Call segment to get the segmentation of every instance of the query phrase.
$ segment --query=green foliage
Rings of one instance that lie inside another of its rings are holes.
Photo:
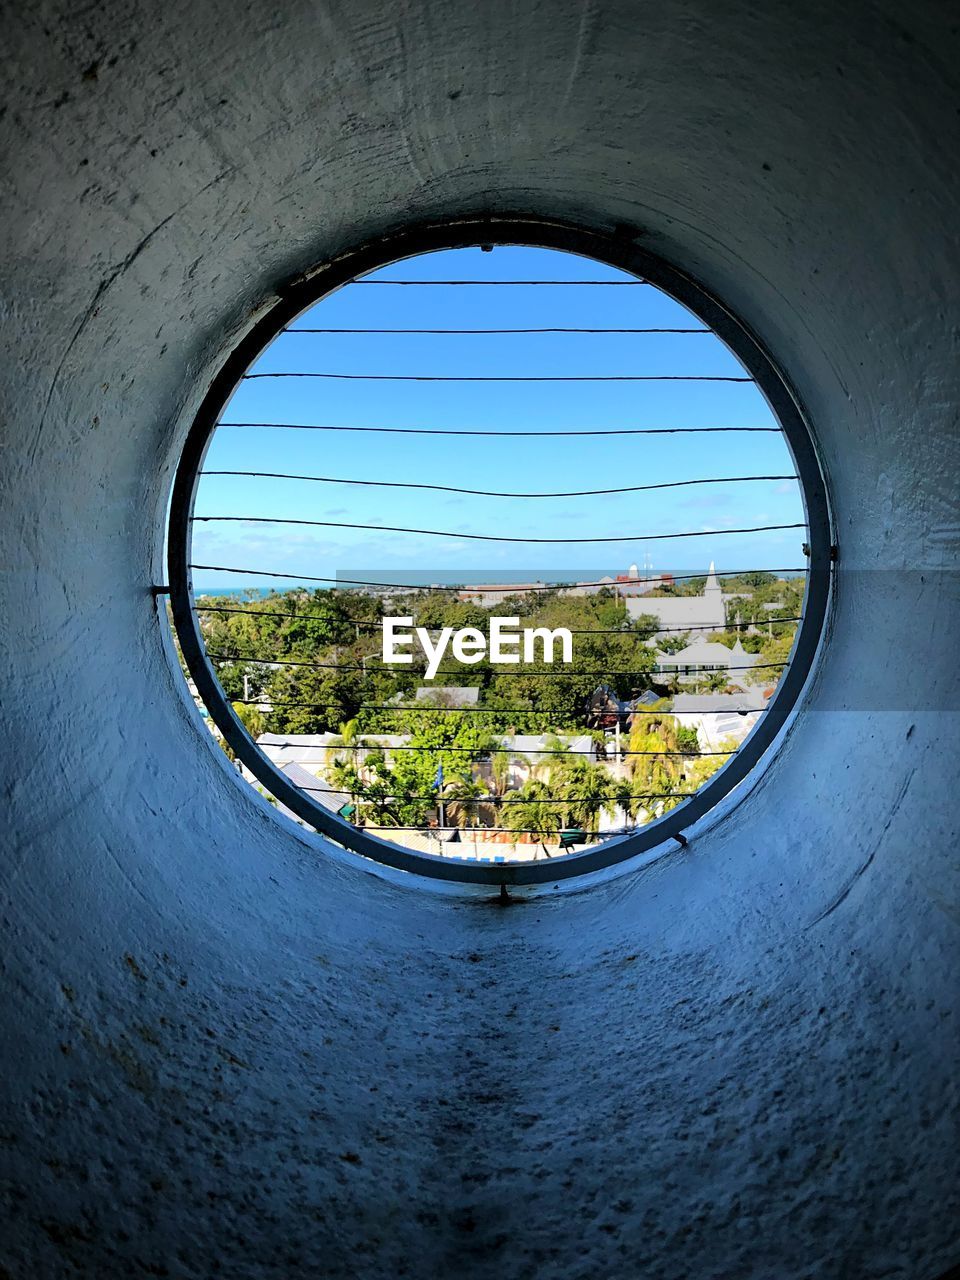
[[[562,829],[576,827],[590,833],[597,833],[601,813],[615,813],[618,793],[617,781],[605,767],[579,755],[561,754],[546,758],[517,791],[510,793],[510,803],[501,807],[502,820],[496,824],[518,831],[529,830],[544,834],[554,834]],[[559,742],[549,743],[551,750],[561,750]]]
[[[406,746],[420,749],[397,752],[391,757],[388,747],[367,751],[357,749],[371,743],[355,721],[343,726],[339,743],[331,746],[328,772],[332,784],[358,798],[360,821],[373,825],[396,826],[422,826],[436,807],[438,796],[434,788],[438,767],[443,767],[443,797],[452,786],[451,799],[460,803],[469,799],[474,763],[492,753],[500,743],[479,718],[428,711],[425,715],[412,712],[392,713],[398,723],[391,732],[410,734]]]
[[[250,736],[255,740],[264,732],[264,720],[262,714],[256,707],[246,703],[234,702],[233,709],[238,718],[244,726]]]
[[[628,769],[634,798],[627,801],[624,806],[635,821],[642,815],[645,822],[661,816],[678,805],[684,797],[692,794],[726,762],[727,756],[711,756],[689,759],[674,753],[700,751],[696,731],[680,725],[676,718],[665,711],[661,716],[637,717],[629,738],[628,749],[639,754],[628,757]]]
[[[774,663],[785,663],[789,658],[795,631],[795,627],[765,639],[759,650],[759,664]],[[764,686],[777,684],[786,668],[781,666],[760,666],[745,673],[750,683]]]
[[[805,584],[804,575],[783,579],[767,573],[754,573],[722,579],[723,592],[728,595],[736,595],[740,598],[726,602],[728,622],[735,623],[738,617],[742,626],[752,624],[766,629],[777,622],[778,618],[796,618],[801,614]],[[796,624],[781,624],[780,630],[788,629]]]
[[[726,576],[720,579],[723,592],[730,592],[742,590],[754,591],[774,584],[778,581],[775,575],[769,571],[754,571],[736,575]]]
[[[341,737],[330,753],[327,780],[356,798],[358,823],[420,827],[434,817],[442,799],[447,823],[529,829],[552,834],[571,826],[595,833],[602,814],[624,809],[636,822],[660,815],[701,784],[724,760],[684,755],[698,751],[696,733],[679,725],[665,703],[662,716],[636,716],[627,746],[654,754],[629,757],[609,768],[580,756],[562,754],[540,760],[520,789],[510,789],[510,757],[499,747],[501,734],[583,733],[590,696],[606,683],[624,700],[654,688],[656,651],[644,641],[655,636],[659,650],[674,654],[689,643],[689,633],[656,633],[657,620],[649,614],[631,622],[622,599],[606,588],[589,597],[555,591],[530,593],[490,609],[430,590],[390,602],[386,612],[412,616],[415,626],[487,629],[490,614],[518,617],[521,626],[571,629],[574,661],[568,666],[535,662],[506,667],[459,663],[448,648],[433,686],[469,685],[480,689],[478,710],[463,714],[412,700],[414,691],[425,683],[423,656],[415,643],[412,666],[387,666],[382,661],[380,624],[386,602],[358,591],[297,589],[262,596],[206,598],[203,602],[229,611],[198,615],[225,692],[250,734],[338,731]],[[785,621],[801,612],[804,581],[761,573],[723,579],[724,590],[742,595],[728,608],[729,629],[712,637],[732,648],[738,639],[763,662],[786,659],[797,625]],[[420,750],[360,750],[381,734],[408,735],[406,745]],[[681,581],[655,594],[694,595],[703,590],[704,578]],[[764,668],[746,676],[761,685],[774,684],[779,670]],[[710,674],[698,688],[725,688],[723,674]],[[667,792],[665,798],[646,802],[627,798],[639,792]],[[601,753],[609,745],[602,730],[591,735]],[[438,765],[443,767],[442,794],[433,791]],[[270,708],[265,714],[240,699],[246,696]]]
[[[749,653],[757,653],[762,645],[765,637],[762,633],[756,632],[748,633],[743,626],[739,628],[734,627],[725,631],[713,633],[710,638],[712,642],[721,643],[732,649],[739,640],[743,649]]]
[[[680,651],[690,643],[690,632],[672,633],[667,632],[657,638],[657,646],[660,651],[667,654],[674,654]]]
[[[699,740],[696,728],[679,725],[676,731],[677,749],[683,751],[695,753],[699,750]]]
[[[320,733],[360,713],[363,704],[405,703],[424,680],[424,660],[414,645],[415,664],[388,666],[382,662],[380,622],[384,602],[359,592],[296,590],[248,599],[205,597],[204,604],[226,607],[230,612],[199,614],[206,644],[215,661],[224,691],[232,701],[248,695],[273,705],[263,727],[275,733]],[[573,633],[573,661],[568,668],[536,662],[504,669],[489,663],[463,664],[446,651],[435,684],[479,686],[482,705],[502,713],[489,719],[489,730],[542,732],[546,729],[577,729],[583,725],[585,702],[607,672],[621,696],[630,696],[650,686],[645,674],[655,663],[654,654],[642,641],[657,625],[653,618],[630,626],[623,601],[608,589],[586,598],[555,593],[531,593],[498,607],[497,614],[521,618],[521,626],[569,627]],[[474,626],[486,631],[490,614],[486,608],[434,592],[424,592],[390,607],[414,618],[414,625],[430,628]],[[402,732],[392,712],[364,711],[364,730]],[[318,663],[316,667],[281,663]],[[513,707],[530,715],[507,712]]]

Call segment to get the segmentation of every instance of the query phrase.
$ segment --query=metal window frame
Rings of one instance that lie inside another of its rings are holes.
[[[832,584],[833,534],[827,488],[813,439],[797,395],[754,334],[729,309],[683,271],[642,249],[628,236],[537,218],[515,216],[460,219],[406,229],[384,236],[337,257],[278,291],[278,300],[232,350],[213,379],[186,438],[175,475],[169,512],[168,567],[172,615],[183,657],[209,714],[238,758],[275,797],[316,831],[359,855],[395,869],[441,880],[489,885],[546,883],[601,870],[649,851],[673,838],[685,843],[681,833],[715,807],[757,766],[790,716],[816,661],[825,625]],[[612,837],[579,853],[526,863],[483,863],[418,853],[349,825],[287,780],[258,747],[235,714],[208,659],[195,610],[191,574],[191,517],[204,458],[222,413],[244,374],[283,328],[330,293],[383,266],[430,251],[491,244],[513,244],[572,252],[639,276],[685,306],[720,338],[751,374],[783,431],[799,476],[808,529],[808,568],[803,613],[787,671],[762,718],[733,758],[681,806],[632,833]]]

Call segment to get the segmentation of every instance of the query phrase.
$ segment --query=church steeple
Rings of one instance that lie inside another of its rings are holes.
[[[715,573],[715,563],[711,560],[709,568],[704,590],[705,594],[713,591],[720,592],[721,588]]]

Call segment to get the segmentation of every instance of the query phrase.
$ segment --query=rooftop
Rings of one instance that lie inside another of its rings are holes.
[[[752,665],[756,659],[756,655],[748,653],[740,646],[739,650],[730,648],[718,642],[711,642],[704,639],[697,639],[683,649],[673,654],[658,654],[658,663],[662,666],[712,665],[728,666],[734,664],[744,666]]]
[[[767,706],[766,700],[761,692],[752,690],[729,694],[722,693],[712,694],[679,694],[673,697],[673,713],[678,714],[719,713],[762,711]]]

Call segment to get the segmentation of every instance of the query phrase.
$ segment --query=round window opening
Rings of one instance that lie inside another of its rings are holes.
[[[168,536],[170,609],[184,675],[211,732],[245,780],[291,819],[374,861],[442,878],[493,883],[539,882],[597,869],[676,840],[754,772],[789,716],[818,652],[829,591],[831,537],[825,490],[809,433],[794,397],[753,336],[689,278],[626,242],[561,227],[487,223],[407,234],[337,259],[289,289],[225,361],[188,436],[173,489]]]

